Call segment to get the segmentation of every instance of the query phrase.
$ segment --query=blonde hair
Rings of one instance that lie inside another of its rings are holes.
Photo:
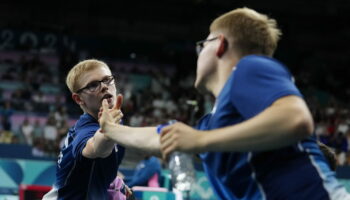
[[[80,78],[85,72],[91,71],[99,67],[104,67],[108,69],[110,72],[110,69],[105,62],[99,60],[93,59],[89,59],[80,62],[73,67],[69,72],[67,75],[66,80],[66,84],[69,89],[72,93],[76,92],[81,86],[78,85]]]
[[[222,15],[214,20],[210,26],[210,32],[221,31],[227,34],[226,36],[228,41],[239,54],[243,56],[256,53],[265,55],[272,56],[277,46],[277,42],[282,34],[280,30],[277,27],[277,22],[273,19],[269,18],[265,15],[257,12],[251,9],[245,7],[236,9]]]

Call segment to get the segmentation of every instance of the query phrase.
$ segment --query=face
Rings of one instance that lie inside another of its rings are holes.
[[[196,79],[195,84],[195,88],[196,88],[200,91],[207,91],[209,90],[208,85],[210,79],[213,74],[215,73],[217,64],[216,50],[217,50],[219,44],[219,40],[215,39],[216,40],[207,41],[203,43],[203,48],[199,54],[198,56],[197,63]],[[216,33],[215,36],[212,32],[207,38],[207,40],[209,40],[216,37]]]
[[[101,82],[99,88],[95,91],[91,91],[87,88],[78,93],[80,99],[80,103],[86,111],[92,115],[96,117],[102,104],[102,99],[107,99],[110,109],[114,106],[116,102],[116,90],[115,79],[108,84]],[[111,71],[104,67],[99,67],[91,71],[85,72],[81,77],[79,83],[78,81],[79,88],[83,88],[87,86],[94,85],[98,85],[96,81],[109,80],[111,76]]]

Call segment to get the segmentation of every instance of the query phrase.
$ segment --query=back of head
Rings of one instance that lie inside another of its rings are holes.
[[[66,80],[66,84],[69,89],[72,93],[76,92],[79,88],[77,87],[83,87],[79,85],[79,82],[82,75],[86,72],[91,71],[99,67],[104,67],[108,69],[110,71],[109,66],[108,68],[107,64],[102,61],[94,59],[89,59],[80,62],[73,67],[69,72],[67,75]]]
[[[282,33],[277,27],[276,21],[263,14],[257,12],[251,9],[247,8],[238,8],[222,15],[213,21],[210,27],[210,32],[212,33],[218,31],[223,32],[228,41],[230,46],[242,57],[246,55],[253,54],[260,54],[270,56],[272,56],[277,46],[278,41]]]

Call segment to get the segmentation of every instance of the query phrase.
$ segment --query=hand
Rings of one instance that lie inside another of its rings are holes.
[[[133,199],[133,192],[129,187],[129,185],[128,187],[125,183],[125,194],[127,199]]]
[[[200,133],[200,131],[196,130],[191,127],[180,122],[173,124],[163,128],[161,132],[160,140],[163,159],[167,159],[170,154],[175,151],[181,151],[191,153],[197,153],[201,151],[202,151],[202,146],[201,141],[204,135],[204,133]]]
[[[112,126],[118,125],[120,123],[123,116],[123,115],[120,109],[122,104],[123,98],[123,96],[119,94],[117,97],[117,101],[115,105],[112,109],[109,109],[107,100],[105,98],[102,102],[102,105],[98,114],[99,122],[101,128],[101,132],[104,133],[108,133],[109,128]]]

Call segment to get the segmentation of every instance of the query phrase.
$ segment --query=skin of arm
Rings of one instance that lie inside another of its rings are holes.
[[[83,156],[91,159],[98,158],[104,158],[110,155],[114,147],[115,143],[113,140],[109,139],[107,136],[100,131],[104,129],[101,129],[97,130],[93,137],[90,138],[87,142],[82,152]],[[108,109],[108,104],[106,99],[103,100],[102,104],[102,108],[107,112],[108,112],[110,117],[111,123],[115,123],[113,124],[119,123],[123,115],[120,110],[122,100],[122,96],[118,96],[116,105],[113,109]]]
[[[150,154],[160,156],[160,145],[159,136],[156,132],[156,127],[130,127],[122,125],[110,125],[105,135],[112,140],[121,145],[127,148],[130,148],[138,150],[145,151],[146,154]]]
[[[104,135],[111,140],[125,147],[126,148],[130,148],[138,150],[144,151],[144,153],[152,155],[161,156],[160,147],[159,135],[157,134],[156,127],[130,127],[122,125],[115,123],[113,117],[110,112],[107,112],[106,109],[103,109],[99,121],[100,125]]]
[[[226,127],[207,131],[202,131],[196,130],[184,124],[179,123],[163,128],[161,135],[161,146],[163,157],[167,158],[170,153],[178,150],[187,152],[198,153],[211,151],[216,152],[225,152],[233,151],[237,152],[258,151],[263,151],[275,149],[291,145],[311,135],[314,129],[313,120],[304,100],[299,97],[291,95],[278,99],[269,107],[254,117],[241,123]]]
[[[102,132],[101,134],[100,128],[94,135],[94,136],[90,138],[87,142],[85,147],[82,152],[83,156],[91,159],[98,158],[104,158],[108,156],[109,156],[113,149],[115,144],[112,140],[108,139]]]

